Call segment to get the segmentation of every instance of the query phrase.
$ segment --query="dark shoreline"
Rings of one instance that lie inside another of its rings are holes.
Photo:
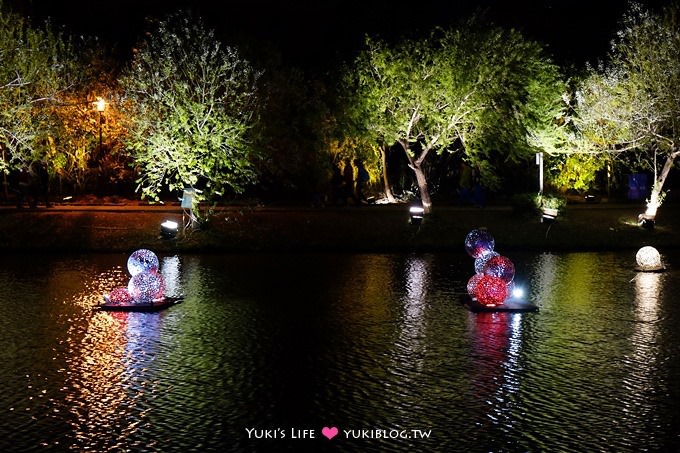
[[[143,247],[166,253],[178,252],[189,253],[318,252],[386,253],[462,251],[465,236],[471,229],[483,227],[488,229],[495,238],[497,248],[505,250],[578,251],[636,250],[647,244],[664,250],[680,248],[680,207],[673,205],[663,206],[659,211],[655,228],[649,231],[637,225],[636,219],[642,208],[639,204],[624,204],[569,205],[553,224],[542,223],[536,213],[518,213],[508,206],[493,206],[482,208],[455,206],[435,206],[434,213],[418,226],[410,224],[406,205],[377,205],[316,208],[296,206],[222,206],[217,208],[209,223],[197,231],[180,232],[176,239],[163,239],[160,234],[160,224],[167,219],[182,222],[181,208],[173,206],[137,205],[61,205],[18,210],[10,206],[0,207],[0,250],[6,253],[69,253],[126,252]]]

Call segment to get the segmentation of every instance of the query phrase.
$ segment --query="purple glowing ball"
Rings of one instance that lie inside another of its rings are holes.
[[[158,258],[154,252],[146,249],[138,249],[129,256],[127,263],[127,269],[131,276],[134,276],[145,271],[157,271],[159,268],[159,262]]]
[[[514,265],[510,259],[504,256],[498,255],[490,258],[483,267],[483,274],[500,278],[506,283],[507,283],[513,280],[515,273],[515,269]]]
[[[507,283],[502,279],[498,277],[486,275],[483,275],[480,279],[473,293],[479,303],[486,305],[502,305],[507,298],[508,294]]]
[[[164,296],[165,286],[164,279],[161,274],[156,271],[143,271],[133,276],[128,283],[128,291],[136,303],[149,303],[163,298]]]
[[[495,245],[495,241],[492,235],[483,229],[474,229],[469,232],[466,237],[464,242],[466,251],[472,258],[478,258],[493,251]]]

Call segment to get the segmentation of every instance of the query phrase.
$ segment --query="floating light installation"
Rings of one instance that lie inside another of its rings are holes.
[[[665,270],[665,267],[662,262],[661,256],[657,249],[651,246],[645,246],[640,248],[636,254],[637,270],[649,272],[657,272]]]
[[[474,265],[475,273],[467,282],[466,288],[474,306],[485,310],[536,311],[537,307],[529,302],[523,301],[524,293],[522,289],[516,286],[514,281],[515,273],[514,263],[508,258],[495,251],[495,239],[486,229],[480,228],[471,230],[467,235],[464,242],[466,252],[475,259]]]
[[[165,292],[165,283],[163,275],[159,271],[159,259],[153,251],[146,249],[139,249],[132,253],[127,260],[127,268],[131,277],[126,287],[114,288],[106,297],[108,305],[122,305],[149,304],[162,299]]]

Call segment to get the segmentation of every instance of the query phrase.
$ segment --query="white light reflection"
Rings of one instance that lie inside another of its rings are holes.
[[[182,295],[180,275],[181,276],[180,260],[178,256],[171,256],[162,258],[161,273],[164,279],[165,285],[165,295],[171,297],[176,297]]]
[[[399,336],[397,342],[399,366],[403,367],[405,363],[415,367],[415,371],[422,372],[425,346],[425,334],[426,322],[425,317],[427,306],[426,298],[430,277],[430,263],[427,257],[412,256],[407,260],[405,272],[405,297],[403,303],[403,312],[399,329]]]
[[[638,272],[634,278],[635,292],[635,304],[633,328],[630,339],[632,350],[627,356],[625,361],[628,365],[630,372],[626,374],[623,384],[627,390],[626,394],[630,396],[624,403],[624,418],[627,413],[634,420],[639,420],[654,417],[654,409],[648,402],[649,391],[658,385],[654,381],[658,373],[659,357],[660,353],[658,344],[661,344],[659,328],[660,315],[659,308],[660,295],[665,274],[654,272]]]

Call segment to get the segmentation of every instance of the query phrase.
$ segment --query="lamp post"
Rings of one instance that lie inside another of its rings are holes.
[[[102,98],[98,98],[96,105],[96,109],[99,114],[99,140],[98,157],[101,157],[102,149],[102,127],[103,119],[102,115],[105,110],[106,106],[106,101]]]
[[[539,184],[539,193],[542,194],[543,192],[544,167],[543,160],[543,154],[543,152],[536,153],[536,164],[539,168],[538,182]]]

